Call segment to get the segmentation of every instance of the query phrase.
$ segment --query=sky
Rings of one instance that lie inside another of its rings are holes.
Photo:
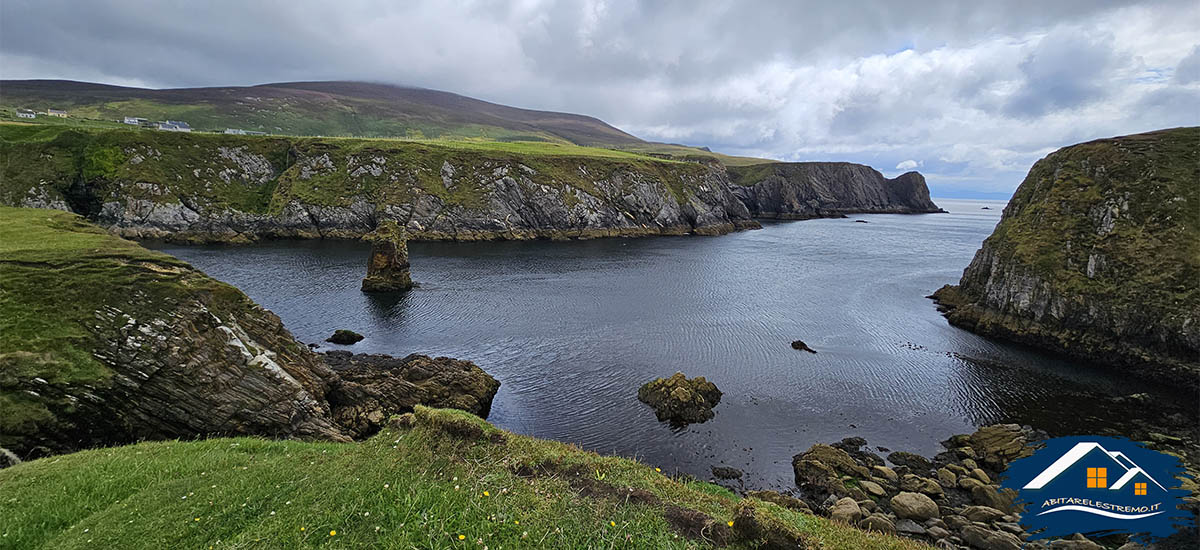
[[[643,139],[710,147],[713,151],[786,160],[837,160],[868,164],[891,176],[910,170],[923,172],[935,196],[1008,198],[1035,160],[1062,146],[1093,139],[1170,127],[1200,125],[1200,1],[1123,2],[1059,0],[971,2],[961,1],[601,1],[516,0],[510,1],[237,1],[3,0],[0,4],[0,78],[56,78],[157,88],[244,85],[303,80],[361,80],[439,89],[517,107],[572,112],[598,117]]]

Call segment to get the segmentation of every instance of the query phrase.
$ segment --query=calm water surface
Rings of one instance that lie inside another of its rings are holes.
[[[308,241],[208,247],[157,246],[240,289],[279,316],[300,341],[321,343],[334,329],[349,328],[367,336],[353,351],[403,355],[414,352],[471,359],[502,382],[489,421],[519,433],[571,442],[595,451],[637,457],[649,463],[706,477],[711,465],[727,464],[748,471],[747,486],[790,486],[790,458],[816,442],[831,442],[853,434],[867,438],[871,445],[931,454],[945,437],[996,421],[1018,421],[1065,432],[1082,432],[1108,421],[1102,407],[1082,412],[1067,393],[1122,395],[1139,391],[1166,392],[1024,348],[995,342],[949,326],[925,295],[958,278],[1001,215],[1002,202],[938,200],[950,215],[880,215],[766,224],[764,229],[716,237],[670,237],[561,242],[410,243],[413,278],[422,286],[396,298],[371,297],[358,291],[369,248],[359,243]],[[641,383],[678,371],[712,380],[725,393],[714,420],[677,431],[656,421],[653,412],[635,398]],[[794,352],[788,344],[799,338],[820,353]]]

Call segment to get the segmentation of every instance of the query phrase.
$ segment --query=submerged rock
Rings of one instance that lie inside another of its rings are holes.
[[[802,351],[806,351],[815,354],[817,352],[809,347],[806,343],[800,340],[796,340],[791,343],[792,349]]]
[[[660,378],[647,383],[638,390],[639,400],[653,407],[659,420],[680,424],[697,423],[706,421],[714,417],[713,408],[719,403],[722,393],[716,386],[702,377],[689,379],[682,373],[678,372],[668,378]]]
[[[714,477],[718,479],[729,480],[742,478],[744,474],[741,470],[726,466],[712,466],[711,471]]]
[[[408,256],[406,232],[393,221],[387,220],[381,222],[375,231],[362,237],[373,245],[368,263],[367,276],[362,280],[362,292],[393,292],[407,290],[413,287]]]
[[[352,345],[364,339],[364,337],[360,334],[350,330],[338,329],[325,341],[341,345]]]

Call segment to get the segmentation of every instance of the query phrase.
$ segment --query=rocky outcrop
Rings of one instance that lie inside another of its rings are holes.
[[[50,211],[0,208],[0,234],[6,235],[0,258],[0,315],[5,327],[0,333],[0,445],[24,459],[100,445],[117,445],[141,440],[240,434],[345,441],[370,434],[387,415],[409,410],[418,402],[460,408],[486,416],[498,383],[469,362],[413,356],[395,360],[378,355],[360,360],[333,354],[329,362],[294,339],[277,316],[261,308],[235,288],[211,279],[182,261],[110,235],[70,214]]]
[[[340,345],[352,345],[364,339],[364,336],[354,331],[343,329],[338,329],[325,341]]]
[[[0,204],[71,209],[125,237],[204,242],[239,242],[265,238],[359,238],[386,220],[398,222],[411,238],[420,240],[555,239],[654,235],[717,234],[759,226],[731,191],[728,176],[721,165],[661,160],[618,153],[569,155],[557,152],[517,154],[487,147],[455,147],[403,141],[355,142],[309,138],[223,136],[130,131],[66,132],[58,139],[36,143],[0,142],[0,152],[8,159],[0,186]]]
[[[356,438],[366,437],[378,431],[389,416],[413,410],[416,405],[464,410],[486,419],[500,383],[471,362],[444,357],[433,358],[416,354],[401,358],[384,355],[352,354],[344,350],[325,353],[325,360],[337,376],[328,393],[333,420]]]
[[[1182,128],[1089,142],[1058,150],[1035,164],[1005,209],[1002,219],[967,267],[958,286],[945,286],[933,295],[952,324],[986,335],[1034,345],[1123,370],[1130,374],[1200,387],[1200,237],[1200,128]]]
[[[720,401],[722,393],[714,384],[701,377],[689,379],[682,373],[678,372],[668,378],[659,378],[645,384],[638,391],[639,400],[654,408],[658,421],[668,421],[676,425],[704,422],[714,417],[713,409]]]
[[[867,166],[848,163],[824,162],[804,162],[800,163],[774,163],[728,168],[735,185],[734,192],[755,218],[804,219],[827,217],[839,217],[852,213],[902,213],[909,214],[943,212],[931,201],[924,177],[916,172],[909,172],[889,180],[879,172]]]
[[[394,221],[384,220],[377,229],[363,238],[372,244],[366,275],[362,282],[361,288],[362,292],[393,292],[407,290],[414,286],[411,279],[406,234]]]

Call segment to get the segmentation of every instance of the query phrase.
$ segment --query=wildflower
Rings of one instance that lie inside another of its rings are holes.
[[[199,522],[201,518],[197,517],[195,518],[194,519],[195,522]]]
[[[661,473],[661,468],[657,467],[656,466],[655,471]]]
[[[365,516],[369,516],[370,512],[369,511],[365,511],[363,515]]]
[[[302,531],[302,532],[306,530],[306,528],[302,526],[301,528],[300,526],[300,531]]]
[[[610,526],[615,527],[615,521],[610,521]]]
[[[487,490],[483,491],[483,496],[486,497],[490,497],[490,494]]]
[[[383,488],[384,487],[386,489],[390,487],[390,484],[384,484]]]
[[[459,534],[457,538],[459,539],[457,540],[465,540],[465,535]]]
[[[728,521],[727,524],[729,527],[733,527],[734,523],[734,521]]]
[[[329,534],[329,536],[336,536],[337,532],[336,530],[331,530]]]
[[[521,524],[520,523],[519,520],[514,520],[514,524],[517,525]]]

